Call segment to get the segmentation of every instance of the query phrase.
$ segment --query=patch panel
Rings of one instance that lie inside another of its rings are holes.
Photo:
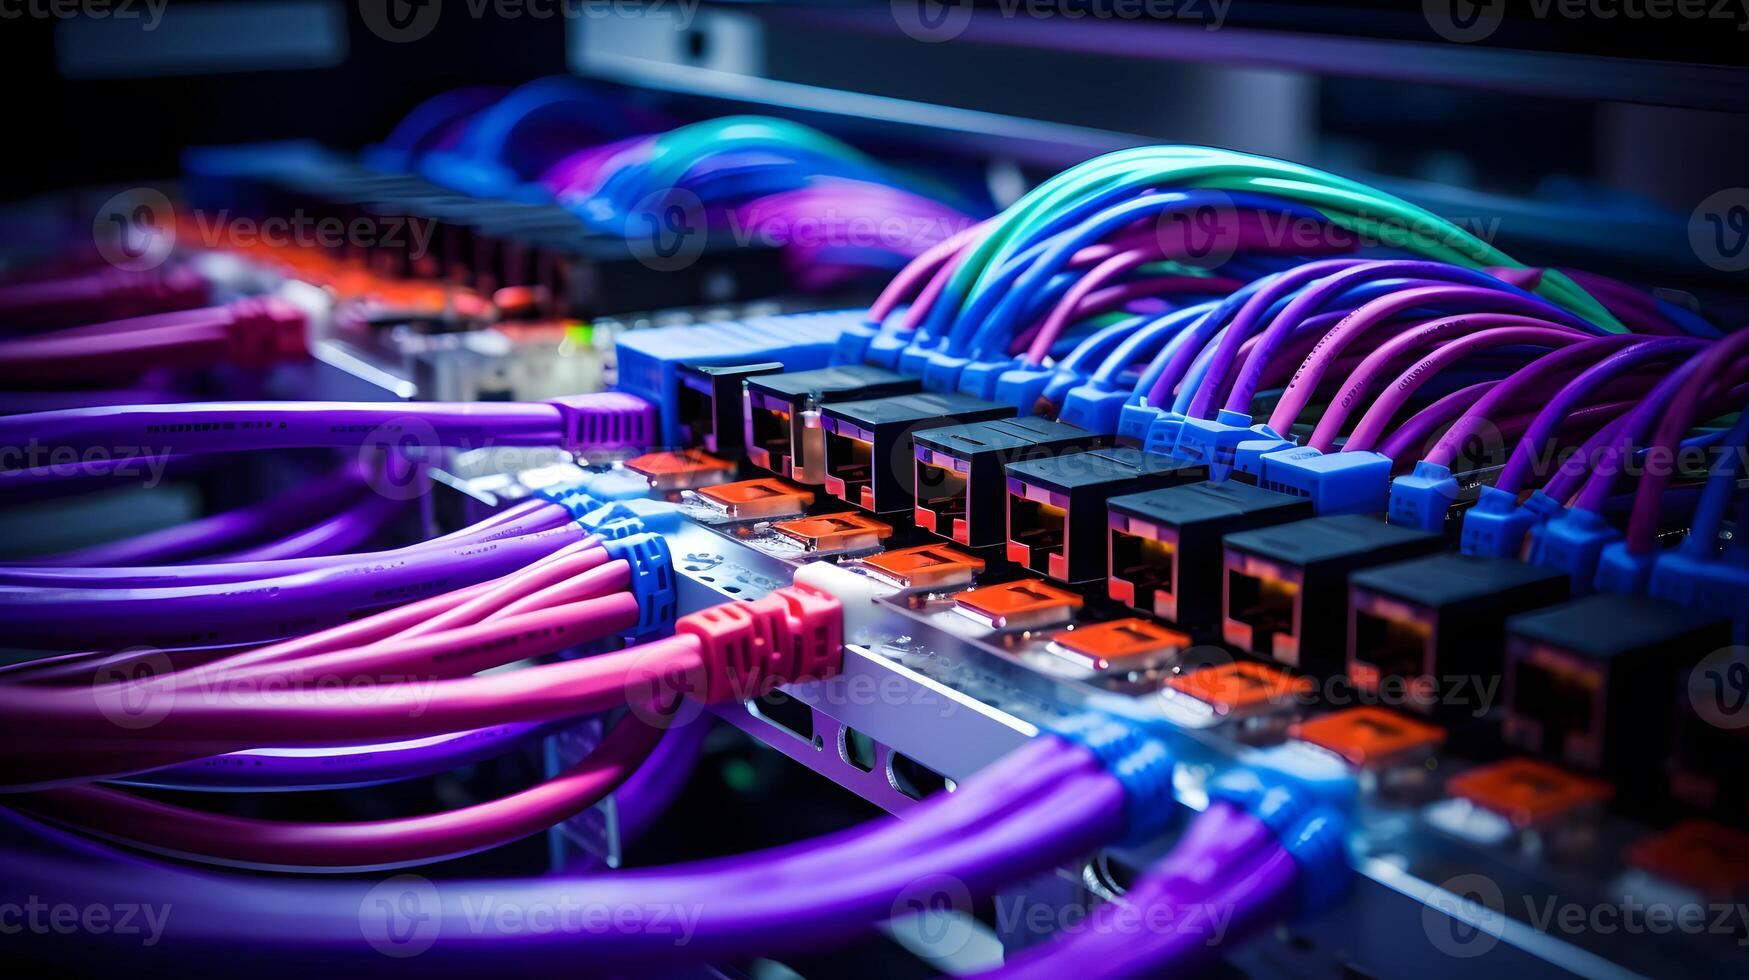
[[[826,433],[819,421],[823,404],[848,402],[916,392],[920,387],[919,380],[863,364],[749,377],[745,382],[743,422],[747,455],[755,465],[805,484],[820,486],[826,482]]]
[[[1308,518],[1313,512],[1309,501],[1239,483],[1205,481],[1138,494],[1110,498],[1109,593],[1114,600],[1145,610],[1184,627],[1201,630],[1220,625],[1224,609],[1223,538],[1230,533]]]
[[[1348,576],[1357,570],[1433,552],[1441,546],[1437,535],[1392,526],[1359,515],[1338,515],[1236,533],[1224,538],[1224,611],[1221,634],[1229,644],[1320,677],[1344,671],[1348,629]]]
[[[920,393],[883,398],[831,403],[821,409],[820,426],[825,431],[825,481],[828,492],[862,508],[877,513],[894,513],[914,510],[916,495],[913,439],[917,433],[948,425],[1003,419],[1013,414],[1013,408],[958,394]]]
[[[1568,596],[1567,581],[1559,573],[1511,560],[1475,557],[1447,552],[1361,569],[1349,575],[1347,670],[1350,681],[1363,692],[1379,695],[1395,687],[1390,697],[1423,714],[1478,715],[1493,707],[1482,685],[1501,675],[1505,622],[1510,615],[1558,603]]]
[[[917,498],[915,517],[918,525],[965,546],[977,548],[1001,545],[1006,539],[1006,466],[1011,463],[1100,448],[1105,438],[1066,423],[1035,417],[1023,417],[996,421],[939,427],[915,433],[916,456],[914,482]]]
[[[1079,583],[1102,580],[1106,573],[1107,557],[1106,504],[1110,497],[1202,479],[1204,469],[1125,447],[1117,447],[1070,454],[1035,458],[1006,465],[1008,527],[1005,552],[1009,560],[1064,582]]]
[[[1656,786],[1664,781],[1660,761],[1668,756],[1676,703],[1699,656],[1729,644],[1726,624],[1648,597],[1593,595],[1539,610],[1521,613],[1507,620],[1504,738],[1528,751],[1539,752],[1577,770],[1606,774],[1625,785]]]

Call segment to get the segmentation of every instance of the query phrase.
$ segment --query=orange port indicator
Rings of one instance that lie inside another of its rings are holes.
[[[955,601],[961,611],[987,623],[996,629],[1009,630],[1030,629],[1067,622],[1084,603],[1080,595],[1037,581],[1015,581],[972,590],[955,597]]]
[[[1125,618],[1058,632],[1053,638],[1055,644],[1064,650],[1085,657],[1103,667],[1166,650],[1187,648],[1192,642],[1188,634],[1167,628],[1140,618]]]
[[[1639,842],[1630,848],[1629,859],[1636,866],[1666,879],[1697,890],[1710,899],[1732,899],[1749,893],[1749,833],[1706,820],[1687,819],[1666,832]]]
[[[846,513],[809,517],[772,524],[773,530],[803,543],[811,551],[850,551],[878,547],[880,541],[892,535],[892,528],[886,524],[862,515]]]
[[[814,499],[814,494],[810,491],[778,479],[762,478],[705,487],[697,491],[699,496],[731,517],[751,519],[800,514]]]
[[[626,468],[645,476],[656,489],[691,489],[725,482],[733,475],[734,465],[695,448],[677,451],[652,452],[629,460],[625,463]]]
[[[1607,783],[1573,774],[1549,764],[1529,758],[1515,758],[1462,772],[1448,781],[1447,790],[1451,795],[1463,798],[1478,806],[1500,814],[1520,828],[1540,825],[1585,807],[1601,803],[1609,798],[1612,791]]]
[[[1378,707],[1360,706],[1296,723],[1290,730],[1290,736],[1325,749],[1360,767],[1384,766],[1423,754],[1445,740],[1445,731],[1440,728]]]
[[[1217,714],[1251,713],[1277,705],[1283,705],[1308,696],[1314,687],[1311,680],[1294,676],[1270,666],[1248,661],[1238,661],[1229,664],[1208,667],[1175,677],[1166,682],[1169,687],[1210,705]]]
[[[934,545],[888,551],[863,559],[863,565],[878,575],[905,589],[944,589],[968,584],[986,567],[983,560],[950,548]]]

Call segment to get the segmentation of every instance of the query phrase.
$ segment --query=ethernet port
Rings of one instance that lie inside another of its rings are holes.
[[[753,406],[750,410],[751,429],[750,433],[751,447],[764,453],[768,461],[761,464],[773,471],[782,474],[783,463],[791,454],[791,412]],[[756,454],[754,462],[760,462]]]
[[[1008,519],[1011,560],[1014,545],[1020,545],[1026,552],[1025,564],[1034,570],[1049,573],[1049,555],[1063,553],[1066,541],[1066,527],[1067,511],[1063,508],[1027,498],[1017,494],[1010,494]]]
[[[1290,637],[1294,636],[1299,589],[1295,585],[1275,578],[1253,576],[1228,568],[1227,594],[1227,618],[1251,627],[1251,651],[1266,656],[1274,656],[1274,641],[1277,636]]]
[[[707,446],[714,435],[715,406],[708,379],[698,376],[689,376],[683,372],[675,406],[679,434],[686,446],[701,447]]]
[[[826,474],[828,479],[842,481],[842,488],[834,491],[844,499],[855,503],[860,502],[860,489],[869,486],[872,480],[873,448],[871,442],[829,431],[826,435]]]
[[[932,464],[917,459],[915,466],[915,494],[917,505],[934,513],[940,520],[945,521],[965,517],[967,510],[967,475],[951,468]],[[948,526],[944,522],[937,527]]]
[[[1514,664],[1511,680],[1512,698],[1510,709],[1514,716],[1534,723],[1539,734],[1534,745],[1519,737],[1519,743],[1530,750],[1557,757],[1564,755],[1568,735],[1590,735],[1594,722],[1594,709],[1601,690],[1598,678],[1594,673],[1523,661]]]
[[[1379,682],[1389,678],[1414,678],[1423,676],[1431,633],[1430,628],[1424,623],[1377,615],[1356,610],[1354,624],[1354,663],[1376,669]]]
[[[1170,595],[1174,586],[1175,550],[1172,545],[1156,538],[1114,530],[1110,534],[1110,576],[1112,580],[1128,583],[1133,589],[1130,604],[1144,610],[1154,610],[1156,594]]]

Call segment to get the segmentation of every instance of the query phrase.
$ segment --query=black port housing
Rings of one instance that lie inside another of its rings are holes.
[[[1007,536],[1005,467],[1012,463],[1085,451],[1103,446],[1107,438],[1067,423],[1031,416],[921,430],[915,433],[915,519],[918,525],[971,548],[1001,545]]]
[[[1495,684],[1504,669],[1504,623],[1512,615],[1566,601],[1571,583],[1565,572],[1511,559],[1445,552],[1357,571],[1350,578],[1348,653],[1348,679],[1363,691],[1386,692],[1401,684],[1404,707],[1439,717],[1482,714],[1490,708]]]
[[[1008,523],[1006,553],[1009,560],[1061,581],[1072,583],[1103,581],[1107,571],[1107,504],[1110,497],[1199,481],[1207,477],[1206,467],[1126,447],[1115,447],[1012,463],[1006,466]]]
[[[1313,517],[1310,500],[1229,480],[1221,482],[1206,481],[1112,498],[1109,502],[1110,541],[1108,587],[1111,598],[1193,630],[1216,626],[1221,620],[1224,589],[1222,538],[1227,534]]]
[[[796,481],[815,485],[824,484],[824,432],[815,427],[811,440],[802,415],[818,411],[821,405],[915,393],[921,386],[920,379],[869,365],[847,365],[803,371],[763,375],[746,378],[743,421],[747,454],[754,464]]]
[[[885,398],[833,403],[821,409],[821,423],[826,432],[826,485],[828,492],[874,513],[897,513],[914,508],[913,433],[951,425],[1011,418],[1017,409],[963,394],[926,392]]]
[[[782,362],[763,362],[754,364],[724,365],[681,364],[677,372],[678,388],[675,409],[679,418],[680,434],[688,446],[701,446],[708,451],[720,455],[739,453],[744,447],[743,404],[742,391],[744,379],[758,375],[778,373],[784,370]]]
[[[1223,547],[1224,606],[1221,632],[1228,643],[1321,677],[1341,674],[1346,667],[1349,575],[1357,570],[1430,553],[1443,546],[1440,535],[1392,525],[1367,515],[1339,515],[1313,518],[1227,535]]]
[[[1608,775],[1622,781],[1650,788],[1663,778],[1661,762],[1668,754],[1676,704],[1682,699],[1689,670],[1707,654],[1730,643],[1729,624],[1663,600],[1640,595],[1596,594],[1510,617],[1506,622],[1507,664],[1504,692],[1507,712],[1502,734],[1509,742],[1573,768]],[[1741,769],[1740,757],[1731,761],[1732,769]]]

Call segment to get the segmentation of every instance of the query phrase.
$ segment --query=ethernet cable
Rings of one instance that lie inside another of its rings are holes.
[[[1431,321],[1412,327],[1374,349],[1352,370],[1322,414],[1306,444],[1325,452],[1333,451],[1345,424],[1362,400],[1379,389],[1350,434],[1343,448],[1351,450],[1369,449],[1383,434],[1389,423],[1423,386],[1460,359],[1486,349],[1509,348],[1536,351],[1557,350],[1581,342],[1587,335],[1558,324],[1514,314],[1478,314]],[[1431,351],[1412,362],[1380,389],[1378,383],[1398,359],[1423,347],[1437,337],[1440,341]]]
[[[0,418],[0,445],[26,446],[32,440],[80,453],[119,446],[147,447],[159,456],[208,452],[327,447],[352,448],[375,443],[394,446],[404,439],[419,447],[559,447],[589,450],[647,447],[654,408],[634,396],[605,392],[530,403],[415,403],[392,405],[364,402],[253,402],[115,406]]]
[[[514,674],[553,679],[551,667],[587,668],[613,678],[611,699],[584,693],[550,721],[643,703],[648,709],[625,716],[584,761],[547,783],[492,803],[436,816],[334,826],[240,820],[154,802],[114,790],[36,786],[33,793],[14,798],[16,809],[52,817],[98,835],[117,836],[152,849],[219,862],[317,870],[428,862],[498,845],[545,828],[600,800],[653,751],[664,727],[660,722],[682,693],[711,700],[735,697],[777,682],[816,679],[835,673],[841,652],[837,601],[807,590],[782,590],[768,599],[734,604],[684,618],[675,637],[571,663],[529,667]],[[292,683],[304,672],[315,676],[363,670],[435,670],[434,677],[462,676],[535,653],[522,641],[537,636],[550,645],[570,645],[631,623],[602,619],[601,603],[629,604],[630,621],[640,618],[637,597],[615,590],[625,584],[624,560],[603,565],[566,583],[604,599],[588,599],[552,588],[530,594],[542,600],[537,614],[518,611],[518,603],[507,603],[474,626],[403,643],[404,632],[394,642],[265,665],[270,672]],[[210,692],[220,685],[249,681],[251,672],[221,662],[188,674],[173,674],[151,693]],[[555,614],[594,616],[566,644],[549,643]],[[117,697],[139,696],[138,682],[118,684]],[[140,752],[134,743],[111,751],[124,761]],[[346,740],[346,732],[332,730],[314,742]],[[64,754],[60,745],[37,751],[55,758]],[[673,652],[687,649],[694,659],[683,665]],[[691,672],[697,687],[676,686]],[[529,626],[524,621],[536,615],[543,623]]]
[[[361,461],[355,461],[266,500],[130,538],[34,559],[30,565],[92,567],[180,562],[255,546],[340,509],[368,491],[367,469]]]
[[[65,787],[10,797],[7,804],[22,812],[104,838],[119,840],[149,851],[231,866],[292,871],[370,870],[431,863],[497,847],[543,831],[598,802],[626,781],[652,754],[665,730],[635,714],[626,714],[582,761],[548,780],[505,797],[441,813],[358,822],[298,823],[229,816],[153,800],[121,790],[92,786]]]
[[[306,315],[293,305],[276,299],[248,299],[222,306],[199,308],[56,330],[0,342],[0,381],[39,383],[111,379],[163,368],[188,369],[224,364],[244,368],[262,368],[305,356]]]
[[[993,270],[1031,236],[1060,228],[1079,218],[1077,210],[1120,196],[1162,188],[1205,188],[1276,195],[1315,208],[1322,217],[1347,230],[1397,244],[1431,258],[1474,268],[1520,266],[1501,252],[1425,210],[1351,180],[1306,167],[1255,155],[1200,147],[1160,146],[1113,152],[1064,171],[1027,194],[998,218],[996,226],[962,264],[946,292],[951,305],[958,307],[975,283],[987,287]],[[1539,279],[1536,292],[1614,333],[1623,329],[1601,304],[1565,276],[1549,269]]]
[[[140,272],[108,267],[63,278],[41,279],[0,284],[0,329],[13,331],[90,324],[190,309],[208,303],[208,283],[192,269],[180,265]]]
[[[1157,744],[1095,747],[1056,735],[1044,734],[947,792],[922,801],[901,820],[889,818],[821,839],[707,863],[586,876],[556,876],[535,880],[449,882],[436,887],[429,933],[445,969],[530,969],[588,957],[592,968],[651,967],[723,960],[821,947],[891,917],[923,883],[952,879],[974,897],[1083,854],[1128,832],[1147,836],[1172,817],[1167,762]],[[175,905],[183,930],[165,937],[168,953],[193,957],[236,943],[273,951],[276,964],[358,942],[359,908],[367,906],[368,885],[348,882],[268,883],[261,879],[219,878],[150,865],[118,877],[112,866],[45,857],[39,851],[15,865],[15,879],[31,886],[43,875],[56,875],[64,894],[101,888],[118,901],[140,887]],[[566,930],[504,934],[467,928],[467,913],[486,895],[518,907],[686,909],[693,914],[685,943],[665,929],[624,929],[576,935]],[[272,907],[276,914],[251,914]]]
[[[1713,343],[1699,359],[1695,372],[1684,381],[1660,419],[1649,447],[1673,459],[1676,445],[1684,433],[1697,421],[1704,394],[1713,386],[1728,387],[1743,377],[1741,360],[1749,349],[1749,331],[1737,331]],[[1657,498],[1669,484],[1673,475],[1668,467],[1655,467],[1641,476],[1627,530],[1627,547],[1630,554],[1637,555],[1648,553],[1655,543],[1658,511]]]
[[[435,597],[311,635],[253,650],[171,661],[171,674],[133,650],[94,664],[53,660],[0,674],[8,691],[76,695],[67,702],[77,706],[79,690],[95,691],[100,705],[116,698],[172,696],[190,692],[196,699],[226,703],[229,691],[252,694],[235,705],[246,712],[256,691],[330,686],[341,680],[356,692],[359,684],[400,683],[414,676],[430,681],[490,668],[535,653],[562,648],[611,631],[646,634],[672,612],[671,597],[661,585],[668,560],[658,538],[635,535],[610,545],[581,547],[456,595]],[[144,771],[179,762],[249,748],[248,743],[214,746],[206,742],[134,739],[106,745],[100,728],[93,728],[90,739],[67,739],[14,746],[1,754],[15,759],[14,780],[76,779]],[[459,610],[432,629],[421,629],[438,616]]]

